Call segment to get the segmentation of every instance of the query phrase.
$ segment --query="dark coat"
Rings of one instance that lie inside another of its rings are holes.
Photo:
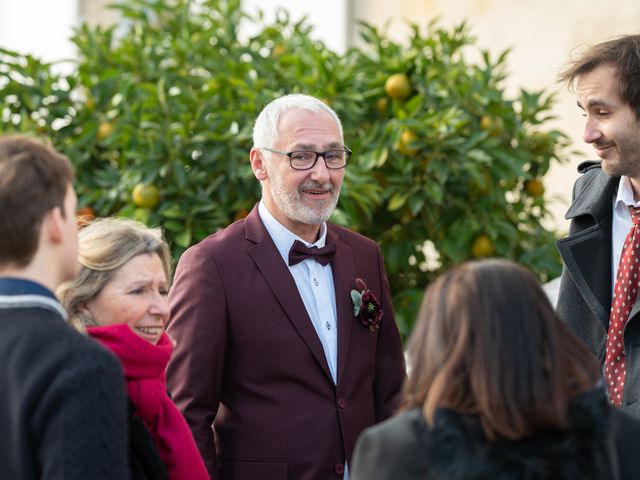
[[[325,480],[342,477],[345,459],[349,459],[357,437],[363,429],[390,416],[405,376],[403,351],[394,316],[380,249],[375,242],[349,230],[328,224],[327,241],[337,243],[337,251],[331,265],[335,284],[338,333],[337,348],[338,385],[334,385],[321,343],[311,322],[292,276],[260,218],[256,207],[248,217],[209,237],[187,251],[180,259],[170,297],[172,312],[168,333],[177,343],[167,371],[168,385],[174,401],[185,415],[211,475],[224,480]],[[379,330],[371,331],[354,317],[351,292],[359,276],[380,301],[384,315]]]
[[[419,408],[409,411],[365,431],[358,441],[350,469],[352,480],[600,480],[616,480],[613,471],[618,470],[618,480],[637,480],[640,460],[637,454],[637,442],[640,437],[640,422],[608,406],[603,393],[598,391],[583,396],[572,403],[570,410],[570,425],[566,431],[544,431],[519,441],[498,440],[490,443],[484,435],[478,421],[473,417],[465,416],[449,410],[437,410],[433,429],[427,425]]]
[[[168,474],[164,463],[159,454],[152,437],[141,418],[135,414],[135,408],[130,402],[129,423],[129,449],[131,469],[131,480],[168,480]]]
[[[67,480],[107,479],[120,480],[129,478],[127,455],[127,422],[126,395],[122,370],[116,358],[104,348],[69,327],[60,314],[44,306],[11,306],[17,301],[16,297],[4,297],[0,303],[0,442],[0,478],[9,480],[52,479]],[[37,302],[32,296],[25,303]]]
[[[599,162],[586,162],[579,167],[583,174],[577,181],[574,187],[572,204],[565,217],[571,220],[569,235],[565,238],[558,240],[557,245],[564,263],[557,305],[557,312],[561,318],[596,356],[603,366],[605,355],[605,347],[612,296],[611,244],[612,240],[612,207],[620,177],[611,177],[602,171]],[[620,408],[640,419],[640,297],[632,309],[624,333],[624,341],[627,364],[627,372],[624,393]]]

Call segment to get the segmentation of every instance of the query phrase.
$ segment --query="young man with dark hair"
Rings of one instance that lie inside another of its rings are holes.
[[[74,176],[72,166],[67,158],[41,143],[23,136],[0,137],[0,365],[0,477],[14,480],[41,479],[128,479],[127,407],[122,370],[116,359],[105,350],[67,325],[65,312],[52,293],[59,284],[74,277],[77,272],[77,230],[75,217],[76,197],[72,184]]]
[[[640,282],[640,35],[628,35],[596,45],[588,49],[562,73],[560,80],[568,83],[577,95],[577,102],[585,117],[584,141],[593,145],[601,161],[584,162],[578,167],[582,175],[573,187],[573,202],[565,216],[571,221],[569,236],[557,242],[564,263],[557,308],[558,313],[600,360],[610,403],[640,418],[640,305],[637,301]]]

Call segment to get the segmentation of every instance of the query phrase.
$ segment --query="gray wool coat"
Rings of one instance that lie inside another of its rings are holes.
[[[611,247],[612,235],[612,207],[620,177],[611,177],[602,171],[600,162],[585,162],[578,167],[582,175],[574,184],[573,201],[565,216],[570,222],[569,235],[557,241],[557,246],[564,263],[556,310],[562,319],[598,358],[603,366],[605,355],[605,346],[612,295]],[[627,374],[623,399],[620,408],[640,419],[640,301],[636,301],[624,331],[625,352],[627,359]]]

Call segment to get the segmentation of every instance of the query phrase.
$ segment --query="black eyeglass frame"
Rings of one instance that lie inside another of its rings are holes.
[[[273,149],[266,147],[261,147],[260,150],[265,150],[274,153],[287,156],[288,157],[291,168],[295,170],[310,170],[315,166],[319,158],[322,157],[325,162],[326,169],[337,170],[342,169],[346,167],[353,152],[347,147],[343,145],[343,148],[330,149],[323,152],[319,152],[311,150],[298,150],[287,152]],[[309,167],[303,168],[294,167],[292,163],[292,155],[300,152],[315,153],[315,159]],[[325,155],[330,152],[334,152],[337,151],[342,151],[346,153],[345,165],[338,167],[330,167],[327,163]]]

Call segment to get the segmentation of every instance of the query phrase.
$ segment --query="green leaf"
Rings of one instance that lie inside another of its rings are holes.
[[[356,317],[359,315],[362,304],[362,292],[358,292],[357,290],[352,289],[350,293],[353,304],[354,314]]]
[[[394,211],[400,208],[405,204],[408,197],[409,196],[405,193],[395,193],[391,198],[389,201],[388,208],[389,211]]]
[[[188,228],[183,231],[179,233],[175,236],[175,240],[176,244],[182,247],[187,247],[190,245],[191,241],[191,230],[192,229]]]

